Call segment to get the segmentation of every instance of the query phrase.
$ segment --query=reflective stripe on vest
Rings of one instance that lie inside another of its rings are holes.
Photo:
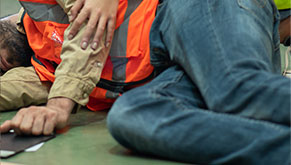
[[[123,91],[146,82],[154,76],[153,67],[150,63],[149,48],[149,36],[150,28],[155,16],[155,11],[159,0],[120,0],[118,10],[115,35],[112,42],[112,46],[110,54],[103,69],[100,81],[90,96],[88,107],[93,110],[101,109],[100,104],[107,105],[111,104],[115,98],[119,96]],[[55,1],[39,0],[20,0],[28,15],[24,17],[23,22],[30,45],[35,52],[35,55],[32,59],[32,63],[42,81],[54,81],[54,74],[55,64],[59,64],[61,62],[60,58],[61,44],[63,41],[63,37],[64,31],[68,25],[68,20],[66,15],[64,12]],[[44,34],[45,34],[45,37],[39,37]],[[96,102],[101,103],[96,105]]]
[[[45,21],[50,21],[62,24],[69,24],[69,22],[68,18],[66,14],[61,7],[57,4],[47,4],[37,3],[25,1],[20,1],[21,5],[23,6],[25,10],[28,14],[33,20],[38,22]]]

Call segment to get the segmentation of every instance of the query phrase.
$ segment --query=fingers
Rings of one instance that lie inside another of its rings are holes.
[[[116,18],[114,17],[108,21],[107,28],[106,43],[106,47],[110,47],[109,46],[112,41],[113,36],[114,34],[116,22]]]
[[[72,22],[73,22],[76,17],[78,14],[80,10],[83,6],[84,2],[84,0],[77,0],[73,6],[70,10],[68,14],[69,18],[69,21]]]
[[[117,10],[118,8],[119,0],[78,0],[71,9],[69,13],[70,20],[72,24],[71,29],[68,35],[69,40],[73,39],[78,32],[84,22],[85,23],[87,19],[89,21],[86,25],[84,33],[80,44],[82,49],[86,49],[90,43],[92,50],[96,50],[104,34],[104,31],[107,30],[105,41],[105,47],[109,47],[112,40],[115,28]],[[91,41],[92,38],[92,43]]]
[[[55,113],[51,113],[46,116],[46,121],[44,125],[43,134],[45,135],[49,135],[53,133],[51,132],[53,132],[57,122],[57,114]]]
[[[25,113],[26,109],[21,109],[14,117],[11,121],[11,126],[13,130],[14,128],[14,132],[19,135],[21,134],[20,126],[22,122],[23,116]]]
[[[43,115],[41,115],[36,118],[35,119],[33,123],[32,132],[33,135],[39,135],[43,134],[44,125],[45,121],[45,116]]]
[[[23,115],[22,120],[19,124],[21,125],[17,125],[16,124],[12,126],[14,127],[17,134],[21,133],[22,134],[29,135],[33,132],[32,131],[34,120],[34,116],[36,115]],[[18,124],[18,122],[16,123]],[[17,130],[18,129],[20,130]]]
[[[73,39],[73,38],[78,32],[83,23],[87,20],[90,14],[88,11],[89,10],[82,10],[80,14],[78,14],[78,15],[74,21],[73,23],[70,31],[68,37],[69,40]]]
[[[0,127],[0,133],[6,133],[10,130],[12,129],[11,122],[11,120],[8,120],[4,122]]]
[[[93,40],[93,44],[91,46],[92,49],[95,50],[96,50],[101,39],[101,38],[103,35],[107,21],[107,18],[101,17],[98,23],[97,30]]]
[[[0,128],[1,128],[1,133],[3,132],[7,132],[11,129],[14,129],[14,132],[19,135],[23,134],[26,135],[42,135],[40,134],[48,135],[52,134],[53,131],[56,126],[58,117],[58,113],[57,112],[46,107],[38,107],[32,106],[32,107],[21,109],[15,116],[11,121],[9,120],[3,123]]]
[[[86,26],[85,32],[84,32],[81,44],[81,48],[84,49],[86,49],[88,45],[90,39],[92,35],[95,30],[96,25],[98,20],[100,16],[101,15],[97,15],[93,14],[90,17],[90,18],[87,25]]]

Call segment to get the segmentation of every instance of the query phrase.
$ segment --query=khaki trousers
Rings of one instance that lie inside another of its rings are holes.
[[[14,110],[31,105],[37,105],[42,104],[47,102],[48,95],[52,82],[41,82],[35,71],[33,67],[20,67],[14,68],[10,70],[0,77],[0,111],[9,110]]]

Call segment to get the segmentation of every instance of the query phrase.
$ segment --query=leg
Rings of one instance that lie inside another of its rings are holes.
[[[196,84],[209,110],[225,113],[235,114],[240,116],[290,125],[290,89],[291,80],[280,75],[279,54],[278,22],[277,11],[271,0],[164,0],[164,4],[160,9],[152,27],[151,38],[151,44],[152,60],[153,64],[158,65],[165,63],[165,58],[170,60],[182,66],[194,84]]]
[[[47,101],[48,92],[51,84],[48,82],[45,83],[40,81],[37,75],[32,67],[18,67],[10,70],[2,76],[0,78],[0,111],[17,109],[23,107],[30,105],[37,105],[48,102]]]
[[[147,85],[133,89],[118,98],[109,113],[107,122],[110,132],[117,141],[126,147],[141,152],[161,156],[166,158],[200,164],[254,164],[258,165],[273,164],[278,164],[287,165],[289,161],[290,145],[290,127],[269,122],[243,118],[236,115],[224,114],[205,110],[206,106],[201,97],[197,89],[183,72],[176,67],[168,69]]]

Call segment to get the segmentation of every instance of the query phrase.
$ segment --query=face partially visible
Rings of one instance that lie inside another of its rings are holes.
[[[0,75],[4,74],[7,71],[15,67],[22,66],[29,66],[30,64],[30,58],[33,53],[31,49],[28,44],[26,36],[18,32],[16,28],[15,24],[9,21],[0,21]]]
[[[8,58],[11,56],[7,49],[1,48],[0,51],[0,69],[3,71],[1,72],[5,72],[15,67],[21,66],[20,65],[20,63],[14,60],[13,62],[12,58]]]

